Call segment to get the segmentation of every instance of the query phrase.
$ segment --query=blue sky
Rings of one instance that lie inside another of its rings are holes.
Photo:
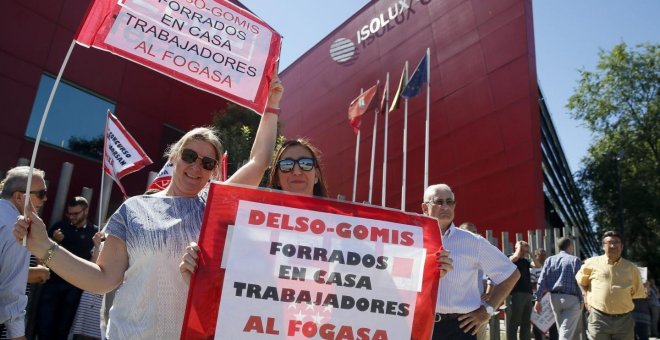
[[[630,46],[645,42],[660,43],[660,0],[532,0],[533,9],[538,79],[557,130],[572,173],[580,169],[580,160],[586,153],[592,138],[589,131],[582,127],[580,122],[571,119],[565,106],[574,89],[579,78],[578,70],[584,68],[588,70],[595,69],[599,49],[610,50],[616,43],[625,42]],[[289,65],[368,2],[367,0],[339,0],[325,1],[291,0],[286,1],[240,0],[249,8],[284,36],[282,51],[281,69]]]

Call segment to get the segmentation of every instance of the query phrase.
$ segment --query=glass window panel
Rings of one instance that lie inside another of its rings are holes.
[[[98,159],[102,158],[103,137],[107,109],[114,112],[115,104],[107,100],[63,81],[59,85],[43,130],[41,142],[69,150],[85,156]],[[35,139],[55,79],[48,75],[42,74],[26,132],[26,136]]]

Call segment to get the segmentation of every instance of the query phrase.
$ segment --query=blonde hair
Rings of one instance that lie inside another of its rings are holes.
[[[170,145],[165,152],[164,155],[170,162],[174,163],[180,159],[181,153],[185,145],[191,141],[196,140],[206,142],[213,146],[215,153],[215,158],[220,165],[221,156],[224,151],[221,141],[212,127],[198,127],[189,131],[185,134],[176,142]],[[213,171],[212,178],[219,178],[219,166],[217,166]]]

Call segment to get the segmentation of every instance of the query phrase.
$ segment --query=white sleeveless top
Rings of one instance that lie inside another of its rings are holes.
[[[117,237],[126,243],[128,254],[129,264],[125,274],[123,283],[117,292],[109,316],[107,335],[109,340],[128,339],[179,339],[185,310],[188,288],[180,275],[178,267],[186,246],[191,242],[197,242],[200,232],[206,201],[207,192],[203,191],[198,197],[171,197],[156,195],[135,196],[126,200],[112,216],[104,230],[107,234]]]

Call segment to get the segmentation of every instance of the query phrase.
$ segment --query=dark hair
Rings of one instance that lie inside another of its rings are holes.
[[[606,231],[603,235],[601,239],[601,242],[603,242],[606,237],[615,237],[619,239],[622,245],[623,243],[624,245],[624,240],[621,234],[616,231]]]
[[[559,249],[564,251],[568,249],[568,248],[572,243],[571,239],[567,237],[562,237],[557,241],[557,245]]]
[[[538,248],[534,250],[534,255],[536,256],[541,254],[541,252],[546,252],[545,249],[541,248]]]
[[[321,159],[320,160],[321,155],[320,150],[310,143],[307,139],[298,139],[288,140],[283,143],[277,151],[275,156],[272,161],[270,167],[270,171],[266,187],[274,189],[282,189],[279,182],[277,162],[281,160],[282,155],[287,148],[293,146],[301,146],[307,149],[311,154],[319,173],[318,182],[314,184],[313,193],[314,196],[323,197],[328,197],[328,194],[322,170]]]
[[[67,202],[67,207],[72,207],[79,206],[83,208],[83,209],[87,209],[89,205],[87,199],[81,196],[77,196],[72,198]]]

